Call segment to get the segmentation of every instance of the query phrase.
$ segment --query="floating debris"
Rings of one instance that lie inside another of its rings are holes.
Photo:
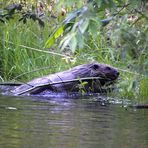
[[[13,107],[6,107],[6,109],[11,110],[17,110],[17,108]]]

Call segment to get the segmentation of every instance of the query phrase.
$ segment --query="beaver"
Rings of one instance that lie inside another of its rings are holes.
[[[92,62],[94,63],[85,64],[77,66],[71,69],[65,71],[52,74],[38,78],[34,79],[27,83],[16,87],[12,92],[13,94],[18,95],[26,94],[26,93],[30,95],[33,94],[46,94],[46,92],[77,92],[81,90],[82,89],[87,92],[99,92],[102,86],[107,85],[114,83],[117,79],[119,75],[119,73],[117,69],[108,65],[104,64],[96,63],[98,62]]]

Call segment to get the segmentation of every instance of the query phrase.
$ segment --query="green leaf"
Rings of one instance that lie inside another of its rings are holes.
[[[108,25],[113,18],[114,17],[109,17],[109,18],[102,20],[101,19],[102,26],[104,26]]]
[[[76,38],[78,42],[77,43],[79,47],[79,48],[83,48],[84,44],[84,37],[80,32],[80,31],[76,34]]]
[[[45,45],[46,48],[50,48],[54,43],[55,39],[54,36],[51,36],[47,41]]]
[[[89,23],[89,19],[83,19],[85,20],[81,20],[83,21],[79,23],[81,23],[79,27],[81,33],[83,34],[86,30],[88,27]]]
[[[70,41],[69,45],[72,52],[74,53],[76,49],[77,43],[77,41],[76,36],[73,36]]]
[[[62,35],[63,31],[64,33],[63,25],[61,25],[56,31],[54,34],[54,35],[55,40],[57,38],[61,35]]]
[[[131,7],[131,9],[136,9],[141,3],[142,2],[137,0],[134,0],[130,1],[130,3],[129,7]]]
[[[92,19],[90,19],[89,30],[89,31],[91,34],[92,35],[95,37],[97,36],[97,31],[100,26],[101,26],[99,21],[97,22]]]
[[[74,22],[72,20],[76,18],[77,14],[73,12],[69,14],[68,15],[64,22],[66,23],[64,24],[67,24],[71,22],[71,21]]]
[[[64,38],[60,43],[61,49],[61,51],[64,50],[65,47],[70,43],[72,36],[73,35],[69,34],[65,37]]]
[[[60,26],[56,31],[47,41],[45,45],[46,48],[49,48],[54,44],[55,40],[56,39],[62,34],[64,30],[63,31],[63,26]]]

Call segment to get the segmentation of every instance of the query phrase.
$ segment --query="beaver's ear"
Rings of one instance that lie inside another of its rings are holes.
[[[111,71],[109,70],[112,70],[112,68],[108,66],[104,69]]]
[[[97,64],[95,64],[91,67],[94,67],[92,68],[96,70],[100,68],[101,67]]]

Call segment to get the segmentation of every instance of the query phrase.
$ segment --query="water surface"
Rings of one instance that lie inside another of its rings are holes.
[[[0,148],[148,148],[148,110],[137,110],[130,108],[124,108],[119,105],[111,104],[103,105],[98,101],[96,97],[84,97],[72,99],[71,98],[33,97],[20,97],[0,96]]]

